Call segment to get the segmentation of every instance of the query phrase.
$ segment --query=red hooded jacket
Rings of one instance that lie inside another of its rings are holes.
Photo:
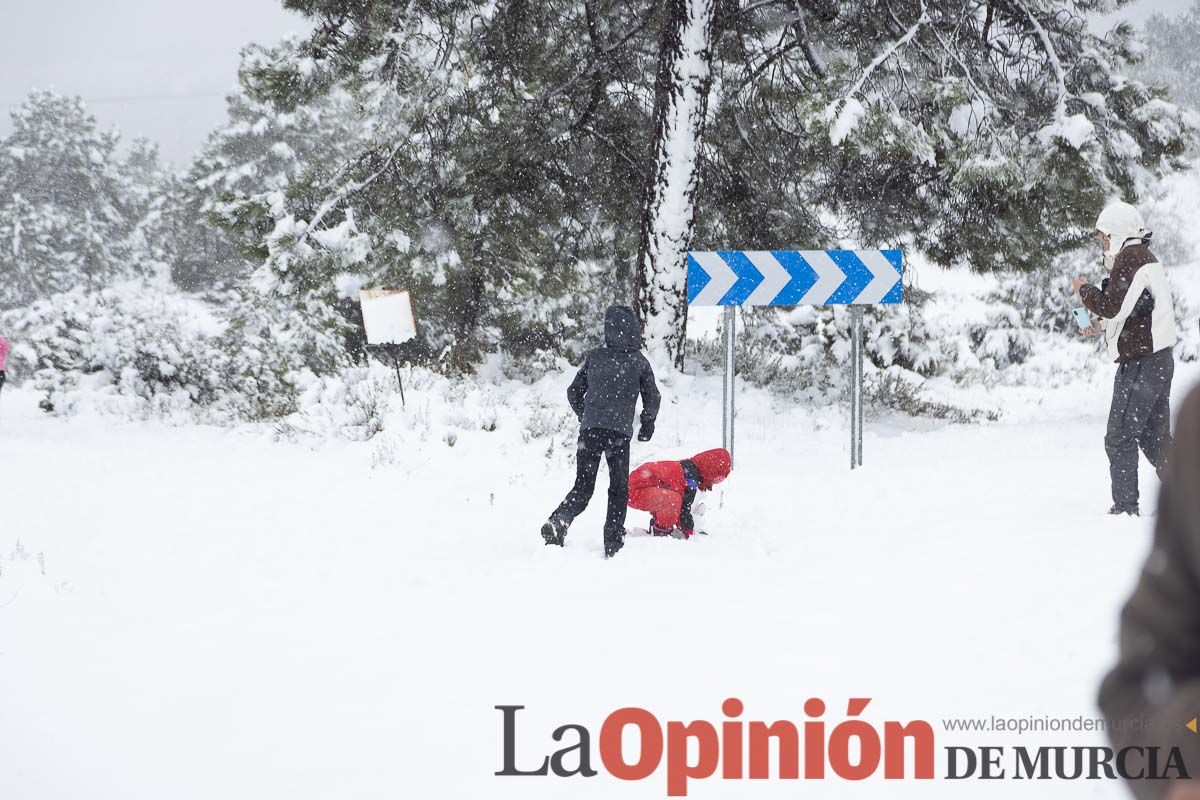
[[[662,528],[671,528],[679,523],[684,495],[688,489],[681,461],[659,461],[646,463],[634,469],[629,476],[629,505],[634,508],[652,512],[655,524]],[[731,468],[731,456],[723,447],[701,452],[690,459],[700,476],[699,490],[709,491],[729,475]]]

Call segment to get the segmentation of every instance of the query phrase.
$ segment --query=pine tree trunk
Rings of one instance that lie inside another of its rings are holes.
[[[711,58],[716,0],[664,0],[665,14],[660,35],[655,104],[655,132],[643,205],[638,258],[636,266],[634,307],[643,328],[647,348],[656,365],[682,367],[686,329],[686,254],[691,245],[694,227],[694,203],[698,180],[699,152],[711,79]]]

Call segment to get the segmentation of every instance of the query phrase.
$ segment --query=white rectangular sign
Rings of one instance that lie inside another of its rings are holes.
[[[414,338],[416,334],[415,320],[413,316],[409,291],[386,289],[365,289],[360,291],[360,300],[368,343],[372,345],[399,344]]]

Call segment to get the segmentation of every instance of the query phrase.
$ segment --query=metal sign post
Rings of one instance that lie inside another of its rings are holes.
[[[851,305],[851,469],[862,466],[864,370],[863,305],[903,304],[903,253],[899,250],[821,250],[777,251],[705,251],[688,253],[688,306],[724,306],[725,360],[723,410],[723,443],[733,455],[734,427],[736,306]]]
[[[863,328],[864,310],[862,306],[856,305],[851,307],[852,324],[851,329],[851,429],[851,470],[862,466],[863,413],[864,373],[863,346]]]
[[[732,464],[734,449],[734,409],[736,350],[736,306],[726,306],[723,313],[725,346],[724,361],[723,396],[723,416],[722,437],[723,447],[729,452]]]
[[[399,364],[399,345],[389,344],[384,346],[390,354],[392,359],[402,402],[402,407],[406,408],[406,403],[401,376]]]

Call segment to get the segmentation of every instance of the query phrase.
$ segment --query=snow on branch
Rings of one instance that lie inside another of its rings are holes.
[[[380,169],[368,177],[360,181],[345,184],[332,195],[323,202],[307,225],[301,240],[312,232],[323,219],[330,212],[349,196],[367,187],[384,174],[405,142],[401,141],[391,151]]]
[[[814,73],[822,80],[826,79],[828,72],[827,67],[814,48],[809,38],[804,10],[800,0],[795,0],[794,5],[797,15],[795,26],[796,34],[806,59]]]
[[[1054,72],[1057,85],[1058,95],[1056,110],[1056,116],[1059,121],[1066,119],[1066,105],[1069,94],[1066,83],[1066,74],[1048,33],[1028,7],[1022,0],[1015,0],[1016,5],[1021,8],[1029,19],[1042,44]]]
[[[865,112],[864,106],[853,96],[859,93],[869,78],[878,68],[912,40],[921,26],[930,20],[924,0],[921,0],[919,17],[903,36],[885,49],[869,64],[855,83],[841,99],[830,104],[826,111],[826,119],[836,120],[830,130],[831,141],[835,146],[841,143],[852,130]]]
[[[1095,127],[1085,114],[1067,115],[1067,102],[1072,96],[1067,88],[1065,71],[1047,31],[1023,0],[1014,0],[1015,4],[1026,14],[1040,41],[1055,75],[1057,95],[1054,121],[1040,130],[1039,137],[1044,144],[1048,144],[1054,139],[1058,139],[1076,150],[1080,150],[1094,136]]]

